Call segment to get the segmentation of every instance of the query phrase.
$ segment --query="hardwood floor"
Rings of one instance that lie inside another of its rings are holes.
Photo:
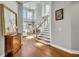
[[[33,39],[29,39],[23,38],[22,41],[22,45],[23,43],[22,47],[19,52],[14,55],[14,57],[70,57],[79,56],[79,55],[70,54],[61,50],[58,49],[54,47],[52,47],[48,45],[43,44]]]

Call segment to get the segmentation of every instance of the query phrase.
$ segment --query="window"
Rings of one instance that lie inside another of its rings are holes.
[[[44,16],[45,15],[44,10],[44,3],[42,3],[42,16]]]
[[[23,18],[26,19],[26,9],[23,9]]]
[[[50,11],[50,6],[51,5],[42,3],[42,16],[44,16],[49,15]]]
[[[46,15],[49,15],[50,11],[50,5],[46,5]]]
[[[31,11],[27,11],[27,19],[33,19],[33,12]]]

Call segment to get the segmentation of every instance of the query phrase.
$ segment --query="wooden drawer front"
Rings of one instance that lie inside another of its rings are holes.
[[[8,53],[12,52],[13,45],[13,41],[11,36],[5,36],[5,57]]]
[[[15,55],[15,53],[17,53],[21,47],[21,35],[15,34],[17,35],[9,35],[5,36],[5,56],[9,55],[8,54],[8,53],[12,53],[10,54]]]
[[[19,50],[21,43],[20,42],[20,38],[17,36],[16,35],[13,39],[13,52],[15,53]]]

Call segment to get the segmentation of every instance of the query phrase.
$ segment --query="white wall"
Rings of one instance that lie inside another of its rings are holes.
[[[71,5],[71,27],[72,35],[72,39],[71,37],[72,41],[71,40],[72,44],[71,42],[72,45],[71,47],[73,51],[74,50],[75,50],[79,51],[79,2],[78,1],[76,2],[72,2]]]
[[[19,3],[18,4],[18,29],[19,33],[22,33],[23,29],[23,5]]]
[[[36,11],[35,9],[36,13],[36,21],[35,19],[37,25],[42,19],[42,3],[38,3],[36,6]]]
[[[60,46],[61,47],[71,50],[79,51],[79,2],[77,1],[78,2],[73,2],[67,1],[69,2],[65,1],[64,2],[62,1],[60,2],[52,2],[52,6],[51,4],[52,8],[51,13],[51,43],[54,45]],[[59,9],[60,9],[63,8],[64,10],[64,19],[59,21],[56,21],[55,18],[55,11]]]
[[[51,19],[51,42],[54,46],[55,45],[68,49],[72,48],[71,47],[71,19],[70,12],[71,2],[63,1],[59,1],[61,2],[58,1],[56,2],[52,2],[51,9],[52,7],[51,16],[52,16]],[[62,20],[56,21],[55,18],[55,11],[59,9],[60,9],[63,8],[64,10],[64,19]]]
[[[17,13],[18,13],[18,7],[16,2],[8,2],[8,1],[7,2],[4,2],[4,1],[3,2],[1,0],[0,3],[2,3],[4,4]],[[4,38],[0,32],[0,56],[4,56]],[[0,29],[1,29],[1,26],[0,26]],[[0,24],[1,25],[1,23]],[[1,31],[0,31],[1,32]]]

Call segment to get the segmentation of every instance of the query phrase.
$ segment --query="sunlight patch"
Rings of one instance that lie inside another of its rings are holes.
[[[29,36],[25,38],[30,39],[34,38],[34,36],[33,36]]]
[[[35,43],[35,45],[40,47],[44,45],[40,43]]]

